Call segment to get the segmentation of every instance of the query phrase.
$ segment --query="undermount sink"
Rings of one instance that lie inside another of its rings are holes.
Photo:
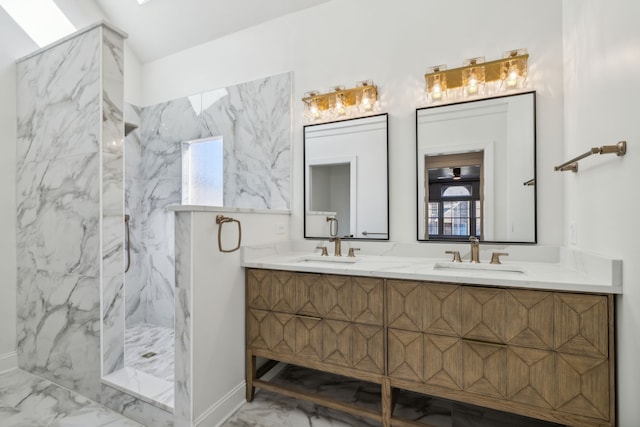
[[[519,266],[504,264],[476,263],[441,262],[438,262],[433,265],[434,270],[446,270],[460,272],[475,273],[482,272],[502,274],[502,273],[521,274],[526,274],[525,270]]]
[[[357,258],[353,257],[346,257],[344,256],[340,257],[332,256],[310,255],[311,256],[306,256],[298,259],[297,262],[300,263],[313,262],[334,263],[338,263],[342,264],[346,263],[348,264],[357,262]]]

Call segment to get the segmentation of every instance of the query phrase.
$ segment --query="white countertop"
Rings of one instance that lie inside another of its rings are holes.
[[[622,261],[561,247],[481,245],[481,264],[471,264],[465,251],[469,245],[453,244],[434,244],[430,245],[359,242],[343,242],[342,254],[347,254],[349,245],[361,248],[354,258],[332,256],[334,244],[328,244],[329,256],[321,257],[319,250],[315,250],[316,245],[326,243],[317,241],[300,241],[243,248],[242,267],[373,277],[431,281],[564,291],[616,294],[622,294]],[[504,257],[501,265],[493,265],[488,262],[493,252],[510,252],[510,257]],[[450,256],[443,253],[451,249],[461,251],[463,263],[453,263]]]

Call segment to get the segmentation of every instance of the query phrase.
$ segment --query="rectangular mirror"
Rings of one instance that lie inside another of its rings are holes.
[[[372,116],[322,124],[304,126],[304,191],[305,209],[304,222],[305,238],[326,238],[338,236],[342,238],[357,239],[389,240],[388,173],[388,114]]]
[[[418,241],[467,241],[471,235],[488,242],[536,243],[536,193],[535,186],[536,170],[535,91],[493,98],[417,109],[416,114]]]

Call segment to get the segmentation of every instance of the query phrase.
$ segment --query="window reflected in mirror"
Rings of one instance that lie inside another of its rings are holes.
[[[427,192],[426,201],[427,205],[426,228],[428,234],[425,238],[431,240],[435,239],[450,240],[467,240],[471,235],[483,240],[482,225],[482,206],[483,202],[482,177],[483,151],[462,154],[425,156],[425,185]]]

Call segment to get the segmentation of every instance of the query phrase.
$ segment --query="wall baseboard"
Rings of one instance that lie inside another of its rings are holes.
[[[219,427],[231,417],[246,401],[246,397],[245,393],[246,387],[246,381],[243,381],[235,387],[209,408],[192,423],[196,427]],[[263,380],[270,381],[284,369],[287,365],[284,363],[279,363],[260,378]]]
[[[18,368],[17,353],[16,351],[4,354],[0,354],[0,374],[4,373],[11,370]]]
[[[230,417],[242,404],[246,402],[245,397],[245,381],[244,381],[236,386],[219,400],[210,407],[202,414],[198,418],[194,420],[193,425],[197,427],[218,427]]]

